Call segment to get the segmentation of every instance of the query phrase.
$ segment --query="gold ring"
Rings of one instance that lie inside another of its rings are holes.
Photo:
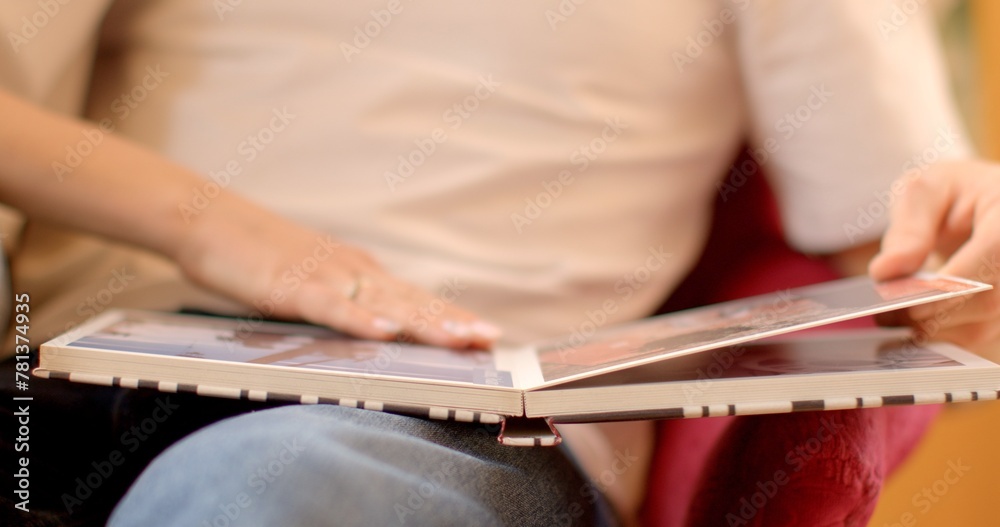
[[[363,277],[359,277],[353,281],[345,291],[345,295],[347,300],[352,301],[356,300],[362,288],[367,284],[367,280]]]

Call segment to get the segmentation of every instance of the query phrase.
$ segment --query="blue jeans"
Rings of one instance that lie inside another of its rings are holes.
[[[543,447],[531,448],[499,446],[492,426],[433,421],[343,407],[320,405],[281,407],[230,418],[200,430],[166,450],[143,473],[116,508],[108,524],[112,526],[173,526],[196,527],[258,526],[356,526],[545,525],[614,525],[608,506],[597,488],[587,482],[564,448]]]

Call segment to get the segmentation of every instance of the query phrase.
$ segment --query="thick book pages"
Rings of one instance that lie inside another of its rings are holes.
[[[525,393],[526,416],[545,417],[557,422],[584,422],[660,418],[688,418],[864,408],[893,405],[995,400],[1000,392],[1000,366],[947,343],[916,343],[905,330],[867,329],[797,333],[718,349]]]
[[[559,438],[550,423],[652,418],[683,418],[996,398],[1000,383],[1000,367],[947,344],[916,345],[897,332],[872,330],[831,335],[799,335],[780,341],[761,339],[839,321],[988,289],[984,284],[936,276],[918,276],[875,285],[865,278],[844,280],[670,314],[603,330],[525,346],[480,350],[453,350],[395,342],[362,341],[314,326],[215,317],[134,311],[111,311],[43,345],[36,375],[82,382],[247,399],[333,404],[440,419],[504,424],[503,443],[523,445],[556,444]]]

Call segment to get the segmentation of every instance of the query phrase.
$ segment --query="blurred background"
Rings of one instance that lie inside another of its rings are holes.
[[[1000,525],[1000,450],[997,446],[1000,435],[1000,402],[986,402],[947,406],[915,453],[892,478],[885,489],[875,515],[869,525],[873,527],[975,527]],[[967,128],[981,154],[989,159],[1000,160],[1000,25],[1000,0],[910,0],[916,5],[927,5],[937,11],[946,54],[951,70],[956,98],[965,119]],[[1000,357],[988,357],[997,362]]]

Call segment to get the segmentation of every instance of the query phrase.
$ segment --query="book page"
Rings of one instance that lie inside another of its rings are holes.
[[[537,354],[546,386],[697,352],[911,306],[989,289],[989,285],[958,279],[929,275],[919,275],[876,284],[866,277],[851,278],[669,314],[597,332],[587,339],[573,338],[551,341],[539,346]]]
[[[925,404],[996,399],[1000,393],[1000,366],[946,342],[914,342],[905,330],[879,328],[847,329],[801,332],[687,355],[526,392],[524,400],[527,417],[547,416],[559,423],[641,419],[684,418],[781,413],[806,410],[854,409],[909,404]]]
[[[938,343],[918,345],[903,334],[887,329],[872,329],[810,333],[806,336],[793,335],[776,337],[685,356],[560,385],[557,389],[669,382],[699,382],[701,391],[711,389],[710,385],[722,381],[741,378],[842,373],[846,374],[869,372],[961,367],[967,365],[980,366],[982,362],[972,355]]]
[[[220,361],[237,362],[322,370],[347,375],[413,379],[452,384],[513,387],[511,372],[497,368],[491,352],[482,350],[456,350],[404,343],[357,340],[336,332],[312,326],[262,322],[216,317],[130,311],[125,311],[123,315],[108,319],[108,323],[64,343],[66,347],[122,351]]]

